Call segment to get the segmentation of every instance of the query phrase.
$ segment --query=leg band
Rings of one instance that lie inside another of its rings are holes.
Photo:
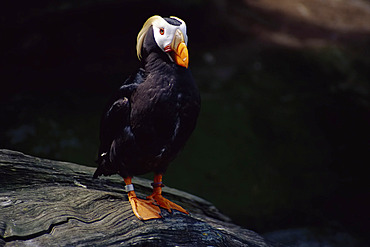
[[[155,182],[151,183],[151,185],[153,188],[160,187],[165,187],[165,185],[161,182]]]
[[[134,187],[133,184],[129,184],[125,186],[126,193],[127,192],[134,191]]]

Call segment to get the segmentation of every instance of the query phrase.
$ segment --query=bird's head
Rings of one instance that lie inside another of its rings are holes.
[[[143,27],[139,33],[137,37],[137,43],[136,47],[139,60],[142,58],[142,50],[144,43],[145,38],[150,30],[152,30],[154,38],[156,44],[163,52],[167,54],[171,61],[183,67],[188,68],[189,59],[187,45],[188,38],[186,32],[186,25],[184,21],[176,17],[172,16],[169,18],[163,18],[160,16],[156,15],[151,17],[144,23]]]

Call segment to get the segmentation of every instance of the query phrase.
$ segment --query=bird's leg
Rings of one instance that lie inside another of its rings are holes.
[[[168,210],[170,213],[172,209],[173,209],[181,212],[187,214],[189,214],[185,209],[178,205],[170,201],[162,196],[162,187],[164,187],[164,186],[162,182],[162,174],[155,174],[153,183],[152,184],[153,188],[153,192],[152,195],[148,196],[147,199],[154,201],[161,207]]]
[[[160,208],[152,203],[153,202],[137,198],[132,182],[131,183],[132,178],[130,177],[125,177],[124,181],[126,185],[126,190],[128,193],[128,197],[132,207],[132,209],[135,215],[141,220],[146,220],[158,218],[161,218],[160,212]]]

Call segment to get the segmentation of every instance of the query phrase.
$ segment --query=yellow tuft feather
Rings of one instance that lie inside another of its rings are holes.
[[[146,36],[148,29],[152,26],[153,22],[158,21],[162,21],[163,19],[161,16],[155,15],[151,17],[144,23],[144,24],[142,28],[138,34],[137,38],[137,42],[136,47],[138,59],[141,60],[141,51],[145,36]]]

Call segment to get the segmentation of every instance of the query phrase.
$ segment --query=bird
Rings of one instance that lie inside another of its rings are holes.
[[[146,21],[137,36],[136,50],[140,65],[136,72],[130,75],[113,95],[102,115],[100,126],[100,143],[97,162],[98,166],[93,177],[106,176],[117,174],[121,176],[126,184],[125,188],[134,214],[141,220],[148,220],[162,217],[161,208],[171,213],[174,209],[188,215],[190,213],[185,209],[162,196],[163,177],[169,165],[183,148],[196,126],[200,110],[201,101],[199,91],[191,73],[189,66],[188,40],[186,23],[176,16],[164,17],[155,14]],[[154,173],[152,194],[143,199],[137,197],[132,182],[134,176],[142,175],[150,172]]]

